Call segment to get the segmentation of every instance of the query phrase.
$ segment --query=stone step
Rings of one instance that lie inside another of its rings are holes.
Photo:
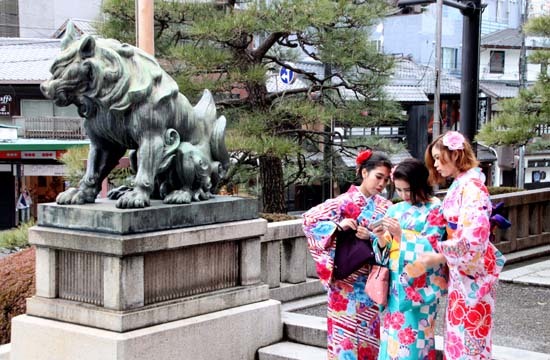
[[[294,349],[302,349],[302,345],[308,349],[313,348],[317,353],[320,348],[326,358],[326,349],[327,327],[326,318],[283,311],[282,316],[284,327],[284,335],[286,342],[279,343],[271,346],[280,345],[275,349],[285,349],[291,353]],[[495,345],[493,343],[493,360],[515,360],[519,359],[540,360],[550,360],[550,354],[539,353],[526,350]],[[437,352],[437,359],[443,359],[443,337],[435,335],[435,345]],[[317,359],[307,356],[303,358],[299,357],[282,357],[264,358],[269,360],[300,359]],[[305,304],[304,299],[300,302],[296,302],[287,305],[287,309],[298,308]],[[318,303],[321,297],[310,299],[310,303],[314,304]]]
[[[281,342],[259,349],[258,354],[258,359],[261,360],[327,360],[327,353],[326,348],[322,348],[318,347],[290,342]]]
[[[282,315],[284,333],[285,339],[301,344],[319,347],[326,348],[327,344],[327,320],[324,318],[308,315],[287,312],[283,312]]]
[[[305,282],[294,284],[282,282],[279,287],[273,288],[270,289],[270,298],[280,301],[283,303],[295,301],[297,299],[302,299],[322,294],[326,294],[326,291],[321,284],[320,280],[312,278],[307,278]]]

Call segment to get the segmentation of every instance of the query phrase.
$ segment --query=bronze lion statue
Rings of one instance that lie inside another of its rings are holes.
[[[223,116],[217,118],[215,103],[209,91],[205,90],[202,98],[194,108],[181,93],[175,81],[162,69],[154,58],[141,50],[113,39],[96,39],[89,35],[77,40],[69,28],[62,44],[62,50],[51,66],[52,77],[41,85],[42,92],[59,106],[76,105],[81,116],[85,118],[84,126],[90,139],[90,147],[86,171],[77,188],[70,188],[59,194],[56,200],[58,204],[81,204],[94,202],[104,180],[129,148],[132,167],[136,172],[132,187],[110,193],[110,197],[118,200],[116,206],[120,208],[142,208],[150,205],[150,199],[157,196],[165,202],[179,204],[208,199],[229,165],[229,156],[224,143],[226,120]]]

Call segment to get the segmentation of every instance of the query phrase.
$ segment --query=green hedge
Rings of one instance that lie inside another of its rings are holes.
[[[11,249],[29,247],[28,238],[28,229],[34,225],[34,221],[30,221],[25,223],[24,223],[17,228],[5,231],[0,232],[0,248],[6,248]]]
[[[518,188],[512,187],[488,187],[488,192],[489,190],[490,195],[496,195],[514,192],[522,191],[523,190]]]

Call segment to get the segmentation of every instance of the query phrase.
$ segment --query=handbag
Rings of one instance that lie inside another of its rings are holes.
[[[373,265],[369,274],[366,284],[365,291],[368,296],[377,304],[383,306],[387,304],[389,285],[389,279],[390,275],[389,270],[387,267],[379,265]]]
[[[376,262],[371,240],[365,240],[357,238],[355,230],[338,231],[336,234],[336,247],[334,261],[333,278],[337,280],[343,280],[362,267],[367,264],[375,264]]]

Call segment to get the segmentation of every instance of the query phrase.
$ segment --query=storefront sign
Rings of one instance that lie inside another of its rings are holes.
[[[21,151],[21,159],[56,159],[57,155],[56,151]]]
[[[9,151],[0,151],[0,159],[20,159],[21,157],[21,151],[13,150],[15,151],[11,151],[7,150]]]
[[[11,95],[0,95],[0,116],[11,116],[11,109],[13,98]]]
[[[65,165],[23,165],[23,176],[65,176]]]
[[[66,151],[66,150],[39,151],[31,151],[9,150],[6,151],[0,151],[0,159],[16,160],[19,159],[60,159]]]

